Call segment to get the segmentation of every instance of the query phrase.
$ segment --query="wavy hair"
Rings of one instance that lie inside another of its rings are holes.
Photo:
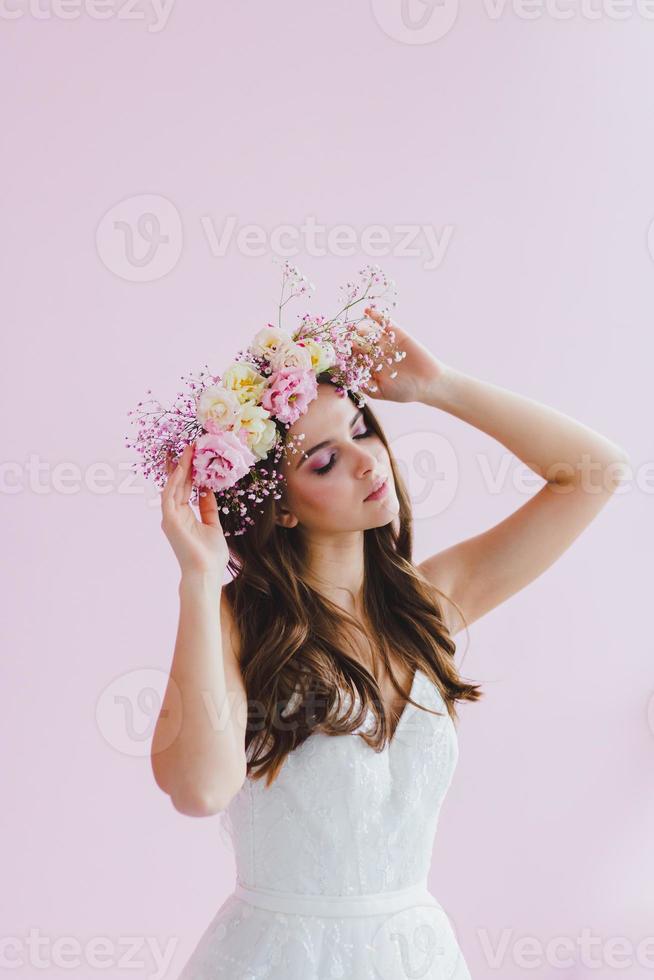
[[[452,602],[422,576],[412,562],[413,531],[410,499],[383,431],[367,400],[362,417],[387,449],[400,508],[397,516],[388,525],[364,530],[364,575],[362,602],[365,626],[308,584],[307,549],[300,524],[287,529],[276,522],[276,504],[272,494],[264,498],[254,522],[242,535],[228,537],[230,581],[223,587],[238,632],[239,662],[247,695],[248,713],[245,742],[248,778],[265,778],[270,787],[288,754],[317,731],[332,735],[352,733],[372,707],[377,723],[372,730],[361,735],[376,751],[383,751],[391,736],[376,679],[352,652],[347,641],[348,629],[360,632],[384,664],[395,690],[410,703],[428,712],[401,689],[392,671],[392,661],[400,659],[413,670],[421,669],[439,689],[450,716],[457,719],[455,701],[476,701],[484,695],[479,686],[462,681],[454,661],[456,644],[447,631],[440,596]],[[352,702],[345,716],[341,711],[344,693],[351,698],[361,698],[358,710]],[[327,374],[318,377],[319,383],[331,383]]]

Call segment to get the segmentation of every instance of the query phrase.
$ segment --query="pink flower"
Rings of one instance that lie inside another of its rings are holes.
[[[305,370],[290,368],[283,368],[272,375],[269,386],[262,395],[261,403],[263,407],[282,422],[292,424],[307,410],[309,402],[317,396],[317,382],[315,373],[313,369]]]
[[[193,482],[199,487],[219,492],[232,486],[249,471],[256,458],[244,442],[232,431],[209,432],[196,440],[193,461]]]

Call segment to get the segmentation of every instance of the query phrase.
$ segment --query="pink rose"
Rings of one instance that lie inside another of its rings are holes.
[[[193,481],[197,486],[217,492],[231,487],[248,472],[256,458],[244,442],[232,431],[222,431],[205,434],[196,440],[193,461]]]
[[[284,423],[292,424],[307,410],[309,402],[317,396],[317,379],[313,369],[305,370],[290,368],[283,368],[272,375],[269,387],[264,391],[261,401],[262,406],[274,416]]]

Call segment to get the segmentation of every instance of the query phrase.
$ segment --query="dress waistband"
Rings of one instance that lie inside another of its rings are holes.
[[[322,916],[357,916],[396,912],[412,906],[425,905],[441,907],[429,890],[426,880],[398,890],[359,894],[341,895],[285,892],[247,887],[238,881],[233,892],[236,897],[255,906],[273,911]]]

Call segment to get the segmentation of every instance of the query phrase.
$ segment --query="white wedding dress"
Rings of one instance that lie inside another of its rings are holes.
[[[287,756],[275,782],[267,789],[263,780],[247,779],[220,818],[222,831],[234,850],[237,870],[236,887],[215,913],[178,980],[404,980],[471,980],[449,917],[426,885],[440,809],[452,779],[458,758],[458,743],[454,724],[447,713],[441,694],[425,673],[416,671],[410,694],[417,703],[444,712],[438,717],[406,702],[389,745],[379,754],[358,735],[370,721],[371,711],[357,731],[339,737],[316,732]]]

